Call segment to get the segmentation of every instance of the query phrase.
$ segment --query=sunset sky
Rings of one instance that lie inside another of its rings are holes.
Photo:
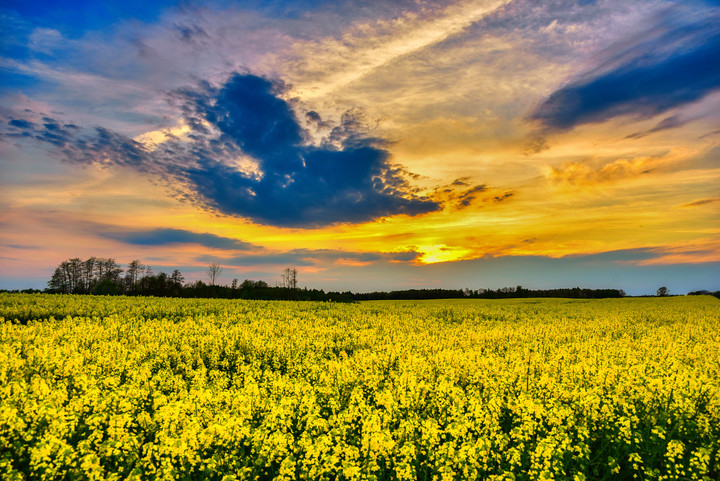
[[[4,0],[0,14],[0,289],[43,288],[59,262],[72,257],[114,257],[121,265],[138,258],[158,272],[180,269],[188,280],[205,279],[209,262],[222,265],[221,283],[256,278],[275,284],[285,267],[297,266],[299,285],[328,290],[370,291],[409,288],[498,288],[503,286],[617,288],[639,296],[667,285],[671,293],[720,288],[720,3],[710,1],[538,0],[402,1],[217,1],[213,2]]]

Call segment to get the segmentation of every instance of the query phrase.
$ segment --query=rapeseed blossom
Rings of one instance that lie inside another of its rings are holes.
[[[371,302],[352,304],[0,294],[0,478],[5,479],[244,479],[453,480],[605,479],[720,479],[720,301],[710,297],[600,300],[531,299],[496,301]]]

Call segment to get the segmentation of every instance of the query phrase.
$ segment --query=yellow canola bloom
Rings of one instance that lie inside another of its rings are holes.
[[[369,302],[356,304],[0,294],[0,479],[274,479],[435,480],[594,479],[712,480],[720,477],[720,301],[710,297],[597,300],[538,299]]]

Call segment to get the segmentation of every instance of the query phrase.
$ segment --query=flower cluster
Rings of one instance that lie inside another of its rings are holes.
[[[355,304],[0,294],[0,478],[8,480],[37,479],[191,479],[436,480],[625,479],[670,480],[720,478],[720,301],[711,297],[597,300],[542,299],[366,302]]]

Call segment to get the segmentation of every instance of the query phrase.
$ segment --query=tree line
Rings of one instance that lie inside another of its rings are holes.
[[[143,264],[138,260],[131,261],[125,270],[112,258],[91,257],[85,260],[74,258],[64,261],[59,264],[48,282],[47,292],[60,293],[111,295],[127,294],[132,295],[162,295],[167,296],[178,295],[184,286],[184,278],[179,270],[175,270],[169,275],[165,273],[153,274],[151,267]]]
[[[523,288],[521,285],[514,287],[504,287],[496,290],[490,289],[479,289],[475,290],[467,289],[415,289],[384,292],[377,292],[353,294],[354,300],[431,299],[462,298],[495,299],[550,297],[567,298],[589,299],[606,298],[616,298],[625,297],[626,293],[621,289],[584,289],[577,287],[573,288],[547,289],[536,290]]]
[[[466,298],[491,299],[526,298],[566,298],[589,299],[626,297],[626,293],[621,289],[588,289],[579,287],[552,289],[528,289],[521,286],[492,289],[414,289],[361,293],[329,291],[318,289],[298,288],[297,268],[288,267],[282,272],[280,281],[273,286],[262,280],[243,280],[233,279],[231,285],[217,285],[223,267],[214,262],[209,265],[206,273],[209,282],[198,281],[186,283],[183,274],[177,269],[170,274],[164,272],[154,273],[151,267],[138,260],[132,260],[124,270],[113,258],[91,257],[85,260],[74,258],[63,261],[58,265],[47,284],[45,292],[69,294],[130,295],[165,297],[248,299],[271,300],[301,300],[351,302],[365,300],[394,300]],[[720,298],[720,292],[703,291],[690,292],[688,295],[710,294]],[[664,297],[670,294],[665,286],[657,290],[657,296]]]
[[[366,300],[469,298],[495,299],[536,297],[591,298],[618,298],[627,295],[621,289],[583,289],[579,288],[531,290],[521,286],[496,289],[416,289],[363,293],[324,291],[320,289],[298,288],[297,269],[287,267],[282,273],[281,282],[272,287],[262,280],[245,280],[241,283],[235,278],[229,286],[216,284],[223,268],[214,262],[208,266],[207,275],[209,283],[198,281],[186,283],[183,274],[177,269],[170,274],[162,272],[155,274],[150,266],[144,264],[139,260],[132,260],[124,270],[113,258],[91,257],[85,260],[74,258],[63,261],[58,265],[49,281],[46,291],[51,293],[113,295],[141,295],[163,297],[208,297],[277,300],[310,300],[348,302]]]
[[[282,280],[277,286],[270,286],[266,281],[245,279],[242,283],[235,278],[230,286],[216,284],[223,268],[214,262],[209,265],[207,271],[208,283],[198,281],[186,283],[183,274],[177,269],[170,274],[163,272],[155,274],[150,266],[144,264],[139,260],[132,260],[124,270],[113,258],[92,257],[85,260],[74,258],[63,261],[58,265],[47,284],[45,292],[67,294],[126,295],[196,298],[231,298],[277,300],[286,300],[351,301],[349,293],[327,292],[315,289],[299,289],[297,283],[297,271],[294,267],[285,269],[282,274]]]

